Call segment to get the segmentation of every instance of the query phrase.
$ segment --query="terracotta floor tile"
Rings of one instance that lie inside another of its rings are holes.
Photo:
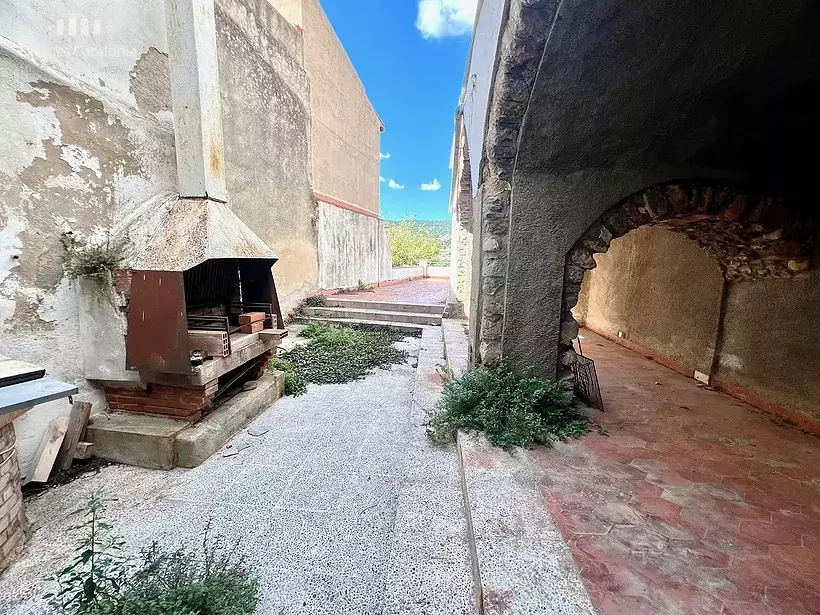
[[[539,485],[548,506],[566,536],[593,601],[601,614],[643,615],[820,615],[820,486],[809,481],[820,475],[820,440],[772,420],[771,416],[720,393],[699,387],[693,381],[586,331],[587,352],[595,362],[607,411],[601,418],[611,437],[592,436],[552,449],[537,449],[529,459],[545,478]]]
[[[800,534],[789,530],[781,524],[754,520],[743,520],[740,524],[740,533],[772,545],[795,546],[802,546],[802,539]]]
[[[728,566],[730,558],[727,554],[708,544],[701,540],[692,541],[670,540],[667,546],[667,551],[677,556],[695,566],[714,568],[722,568]]]
[[[766,596],[766,604],[775,610],[776,613],[784,615],[820,615],[820,598],[805,590],[793,589],[784,589],[767,587],[765,592]]]

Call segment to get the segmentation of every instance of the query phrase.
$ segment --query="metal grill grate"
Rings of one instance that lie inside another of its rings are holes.
[[[579,341],[579,351],[576,362],[573,366],[573,371],[575,379],[575,393],[582,399],[593,407],[603,412],[605,411],[596,371],[594,361],[582,355],[580,340]]]

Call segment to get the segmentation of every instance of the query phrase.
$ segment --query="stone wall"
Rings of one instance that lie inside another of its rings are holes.
[[[23,549],[25,537],[26,520],[21,489],[21,479],[17,451],[15,447],[15,432],[11,422],[13,414],[0,416],[0,575],[9,566]]]

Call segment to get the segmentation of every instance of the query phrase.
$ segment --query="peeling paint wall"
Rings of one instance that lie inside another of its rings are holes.
[[[384,221],[352,212],[320,201],[319,206],[318,239],[320,271],[319,282],[322,289],[345,288],[356,286],[359,281],[369,284],[391,279],[392,261],[387,244],[386,230]]]
[[[270,5],[249,0],[218,0],[216,8],[218,56],[222,101],[227,186],[233,211],[277,253],[280,259],[273,268],[282,309],[287,312],[309,293],[318,289],[319,273],[316,222],[316,206],[310,184],[310,85],[302,64],[302,39],[293,26]]]
[[[169,87],[165,54],[164,5],[162,0],[92,5],[79,1],[62,3],[63,14],[45,0],[0,5],[0,283],[0,353],[45,366],[48,375],[80,385],[82,394],[98,401],[93,388],[84,378],[84,352],[89,341],[83,334],[79,290],[64,277],[61,233],[70,232],[80,237],[104,235],[124,213],[157,192],[175,188],[173,137],[169,102],[161,100]],[[64,401],[39,406],[15,421],[23,475],[29,474],[50,419],[68,412],[68,404]],[[108,340],[114,353],[123,340],[115,331]]]

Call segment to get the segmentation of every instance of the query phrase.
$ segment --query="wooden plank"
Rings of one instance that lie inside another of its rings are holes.
[[[0,414],[11,412],[67,397],[76,394],[79,389],[75,386],[49,378],[42,378],[33,381],[16,384],[0,388]]]
[[[67,431],[69,421],[69,417],[58,417],[50,422],[46,441],[45,445],[31,479],[34,482],[47,482]]]
[[[81,441],[82,442],[78,442],[74,455],[74,459],[85,460],[90,459],[94,454],[94,443]]]
[[[264,329],[258,333],[260,339],[265,339],[280,340],[288,335],[287,329]]]
[[[0,355],[0,387],[29,381],[41,378],[45,375],[45,369],[41,367],[27,362],[15,360],[5,356]]]
[[[211,357],[223,357],[228,356],[229,352],[228,334],[223,331],[195,330],[188,330],[189,349],[193,350],[198,350]]]
[[[74,458],[77,445],[85,433],[87,423],[91,414],[92,404],[88,402],[74,401],[69,419],[68,429],[62,443],[55,465],[58,469],[65,470],[70,468]]]

